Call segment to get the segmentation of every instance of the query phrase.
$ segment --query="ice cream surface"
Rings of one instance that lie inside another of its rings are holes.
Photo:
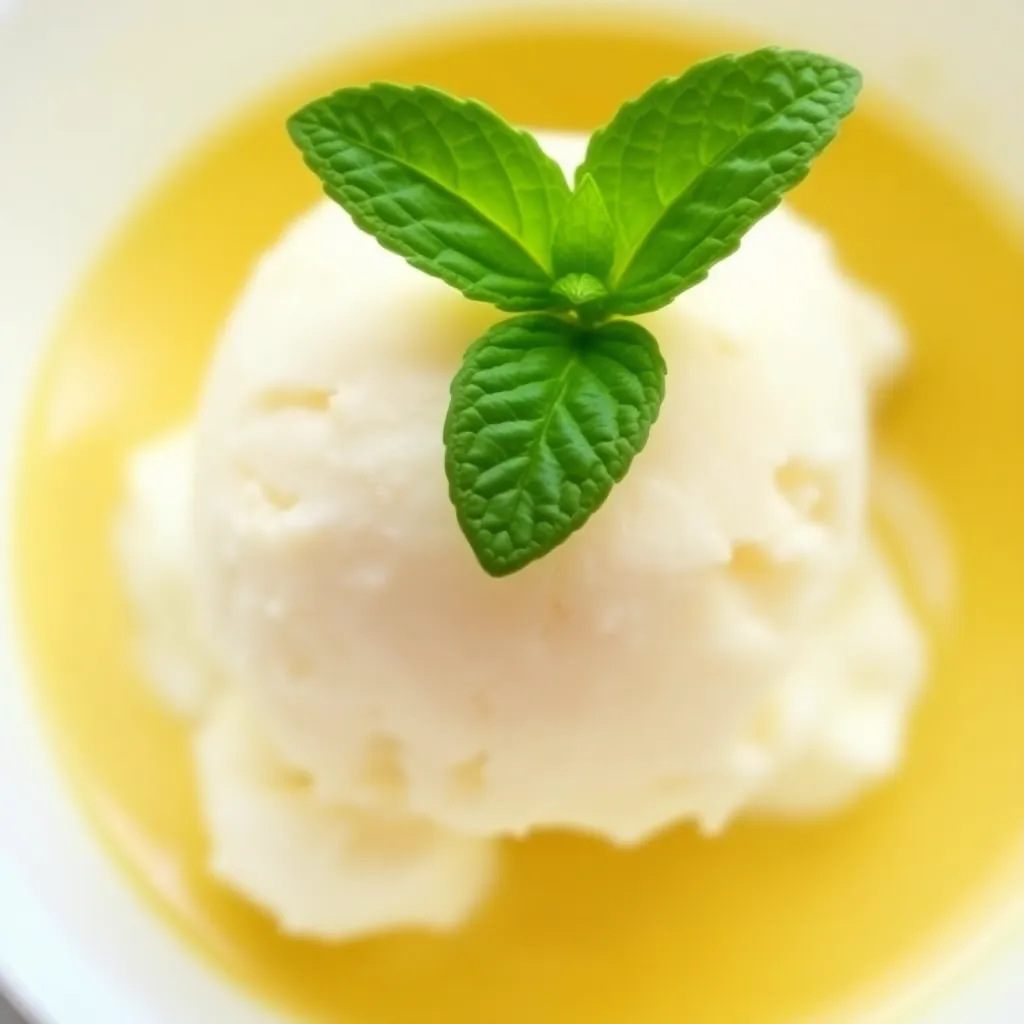
[[[714,833],[739,812],[818,813],[834,808],[894,768],[925,659],[917,628],[868,531],[871,394],[900,365],[905,339],[882,303],[843,274],[824,235],[784,207],[763,220],[705,282],[646,320],[669,365],[666,400],[647,448],[586,529],[524,572],[498,581],[482,572],[457,525],[447,493],[441,432],[451,379],[466,346],[502,314],[472,303],[381,248],[325,202],[298,221],[257,266],[221,338],[195,429],[141,450],[131,464],[119,542],[126,579],[139,611],[146,670],[174,706],[194,720],[198,774],[215,872],[269,910],[291,931],[337,938],[405,924],[448,928],[465,918],[489,888],[496,840],[543,827],[579,828],[621,844],[687,819]],[[569,170],[583,157],[583,138],[548,135],[541,142]]]

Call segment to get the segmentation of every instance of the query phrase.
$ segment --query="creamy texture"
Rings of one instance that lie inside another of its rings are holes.
[[[343,937],[412,923],[441,929],[459,924],[490,886],[494,856],[491,844],[457,835],[425,820],[376,808],[371,810],[325,805],[312,790],[306,775],[289,769],[269,744],[242,695],[231,692],[219,700],[198,731],[196,755],[207,823],[213,839],[212,871],[272,910],[283,928],[291,933]]]
[[[923,668],[916,628],[866,533],[870,392],[899,366],[902,335],[879,302],[842,276],[824,237],[784,208],[772,215],[700,286],[648,320],[670,365],[666,402],[648,448],[590,525],[547,559],[509,580],[491,581],[475,564],[447,500],[440,435],[450,378],[465,347],[496,315],[418,273],[356,230],[341,211],[325,203],[299,222],[258,267],[227,328],[210,378],[200,418],[193,535],[189,439],[170,440],[136,458],[121,539],[124,565],[140,610],[147,666],[175,704],[199,718],[198,764],[216,871],[296,930],[336,937],[407,922],[441,927],[461,920],[486,888],[493,838],[546,826],[576,826],[628,844],[687,817],[712,832],[742,808],[801,813],[828,810],[892,768]],[[380,889],[359,883],[361,831],[372,830]],[[578,140],[548,137],[544,143],[569,166],[581,155]]]

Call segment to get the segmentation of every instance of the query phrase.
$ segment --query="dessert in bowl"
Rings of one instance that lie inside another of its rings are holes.
[[[490,578],[458,528],[445,475],[442,429],[451,381],[467,346],[508,318],[413,270],[326,204],[306,214],[316,190],[283,133],[285,115],[347,80],[426,81],[487,100],[516,123],[548,129],[540,144],[571,171],[592,128],[651,81],[726,47],[576,26],[496,30],[336,67],[275,97],[170,183],[87,282],[38,392],[22,491],[24,605],[47,714],[87,805],[132,871],[198,949],[272,1002],[324,1019],[555,1019],[660,1020],[666,1013],[768,1021],[836,1010],[923,952],[996,877],[1018,834],[1009,775],[1018,710],[1006,672],[969,682],[963,665],[976,662],[962,606],[977,579],[990,609],[1006,597],[989,573],[987,534],[1012,516],[1012,492],[963,484],[998,467],[971,439],[1012,420],[1007,365],[970,357],[952,335],[985,308],[993,338],[1013,333],[1020,259],[1007,225],[963,212],[968,201],[937,164],[869,111],[856,115],[787,207],[767,216],[705,280],[642,322],[668,365],[664,398],[645,447],[590,521],[544,558],[506,578]],[[73,352],[79,381],[86,338],[94,366],[134,366],[121,400],[54,454],[52,402]],[[956,291],[967,271],[936,244],[959,229],[992,256],[983,290]],[[557,52],[568,69],[554,99],[495,69],[552,64]],[[949,840],[950,808],[977,807],[985,792],[987,819]],[[207,378],[195,442],[165,435],[190,421]],[[47,644],[58,608],[67,644]],[[960,576],[953,605],[945,578],[949,558]],[[928,862],[941,834],[952,856]],[[868,521],[872,493],[882,512],[877,530]],[[949,535],[920,556],[922,536]],[[243,290],[254,256],[271,249]],[[978,417],[949,418],[972,400]]]

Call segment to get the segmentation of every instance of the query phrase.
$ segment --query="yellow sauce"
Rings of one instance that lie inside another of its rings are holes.
[[[474,921],[451,938],[404,933],[336,947],[285,939],[264,917],[207,877],[186,732],[151,696],[132,659],[132,624],[111,556],[110,537],[124,458],[133,446],[190,414],[214,338],[255,257],[319,191],[284,135],[282,120],[299,102],[347,81],[381,78],[430,82],[489,100],[511,120],[541,126],[590,128],[657,76],[675,72],[719,46],[672,26],[538,24],[511,29],[482,29],[331,66],[281,90],[231,124],[157,188],[99,260],[69,308],[34,396],[19,488],[18,569],[23,623],[52,739],[91,819],[149,903],[202,955],[253,992],[305,1020],[336,1024],[787,1024],[883,996],[938,968],[1002,886],[1024,886],[1018,856],[1024,831],[1024,472],[1024,343],[1024,251],[953,159],[924,148],[871,109],[854,120],[795,197],[796,205],[831,230],[849,268],[891,298],[914,334],[917,362],[884,414],[882,442],[930,490],[949,529],[959,567],[958,608],[934,638],[936,665],[899,777],[835,820],[798,824],[744,822],[711,841],[684,827],[628,853],[579,837],[552,834],[509,845],[501,887]]]

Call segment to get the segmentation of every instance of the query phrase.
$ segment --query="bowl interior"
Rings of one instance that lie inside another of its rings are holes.
[[[0,279],[8,283],[0,326],[18,344],[5,347],[0,402],[5,421],[4,480],[11,480],[25,389],[60,308],[91,256],[128,207],[178,154],[246,97],[325,53],[357,46],[360,40],[472,10],[469,2],[389,2],[355,10],[315,0],[300,9],[274,2],[151,4],[132,11],[114,3],[85,11],[73,2],[42,1],[0,16],[0,123],[6,158],[0,164]],[[274,1016],[228,987],[189,956],[148,914],[97,850],[53,767],[19,664],[9,593],[5,588],[0,661],[0,813],[7,824],[0,842],[0,899],[6,915],[0,930],[0,969],[10,973],[28,1001],[58,1021],[270,1021]],[[1024,198],[1024,138],[998,129],[1014,121],[1024,76],[1014,51],[1024,33],[1024,15],[1015,0],[987,0],[966,11],[943,5],[922,20],[916,0],[820,4],[735,2],[685,5],[687,11],[727,19],[756,35],[842,51],[924,120],[963,145],[1009,193]],[[998,992],[998,983],[982,979],[967,1000],[976,1016],[978,992]],[[1002,975],[1020,962],[1008,951]],[[69,176],[67,153],[75,153],[74,174]]]

